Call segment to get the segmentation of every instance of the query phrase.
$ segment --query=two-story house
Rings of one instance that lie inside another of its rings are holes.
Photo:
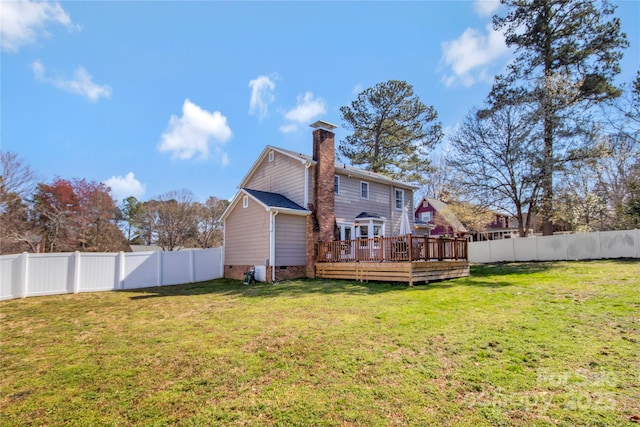
[[[311,156],[272,146],[265,147],[240,184],[238,192],[223,215],[225,235],[224,239],[225,277],[240,279],[248,269],[255,267],[259,279],[270,281],[304,277],[315,277],[316,245],[319,241],[347,240],[361,238],[398,235],[403,211],[413,212],[413,193],[417,188],[382,175],[362,170],[340,163],[336,163],[334,125],[321,121],[313,123],[313,150]]]
[[[418,230],[422,228],[428,229],[429,235],[434,237],[447,236],[454,236],[461,237],[465,236],[468,232],[466,228],[444,202],[433,198],[424,197],[414,211],[414,221],[419,225]]]

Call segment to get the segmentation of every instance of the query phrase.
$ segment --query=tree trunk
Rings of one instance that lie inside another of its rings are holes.
[[[541,215],[543,236],[553,235],[553,224],[552,220],[553,212],[553,180],[554,162],[553,143],[555,114],[552,103],[552,96],[549,92],[549,82],[553,75],[552,63],[553,59],[553,49],[551,43],[552,38],[551,29],[551,6],[550,2],[546,2],[543,9],[545,26],[544,55],[544,84],[542,93],[543,99],[542,99],[544,130],[543,168],[542,185],[542,194]]]

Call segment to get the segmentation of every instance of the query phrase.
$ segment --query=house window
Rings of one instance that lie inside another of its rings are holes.
[[[360,233],[360,238],[365,239],[367,239],[369,236],[369,227],[366,225],[360,225],[359,229]]]
[[[334,194],[339,194],[340,192],[340,177],[336,175],[334,177]]]
[[[395,192],[395,209],[400,210],[404,209],[404,190],[396,189]]]
[[[369,183],[367,182],[361,182],[361,198],[364,199],[368,199],[369,197]]]
[[[248,196],[246,195],[244,196],[243,197],[243,208],[247,208],[248,206]]]
[[[432,212],[421,212],[420,215],[420,219],[425,222],[428,222],[432,220]]]
[[[268,160],[269,162],[273,162],[274,158],[274,151],[270,151],[268,156]]]

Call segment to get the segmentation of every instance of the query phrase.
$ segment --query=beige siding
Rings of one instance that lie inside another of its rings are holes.
[[[401,219],[402,211],[395,209],[395,198],[394,187],[389,185],[365,180],[357,177],[350,177],[347,175],[338,174],[340,177],[340,193],[335,195],[335,209],[337,222],[353,222],[354,218],[362,212],[376,213],[386,218],[385,227],[385,235],[389,236],[396,235],[399,229]],[[413,207],[413,191],[404,188],[405,200],[405,205],[408,209],[410,220],[412,217]],[[369,198],[365,199],[361,198],[360,185],[362,181],[369,182]]]
[[[304,181],[305,167],[303,163],[290,157],[274,151],[274,159],[270,163],[268,154],[257,168],[246,184],[247,188],[281,194],[303,207],[304,201]]]
[[[270,213],[249,196],[247,208],[243,208],[242,200],[239,201],[230,213],[225,222],[225,265],[265,265],[265,261],[269,258],[269,237]]]
[[[293,215],[281,214],[276,215],[276,233],[275,266],[289,266],[306,265],[306,217]]]

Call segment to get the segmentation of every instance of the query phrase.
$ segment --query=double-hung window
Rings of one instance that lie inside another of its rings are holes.
[[[395,189],[395,209],[400,210],[404,209],[404,190],[399,189]]]
[[[369,199],[369,183],[367,182],[361,181],[360,186],[361,198],[364,199]]]

